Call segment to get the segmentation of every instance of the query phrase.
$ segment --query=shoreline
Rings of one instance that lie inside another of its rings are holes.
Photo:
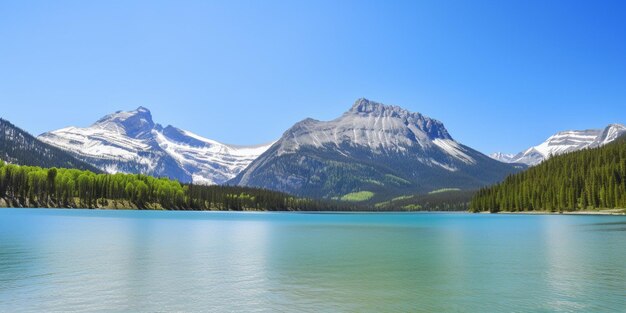
[[[561,212],[543,211],[503,211],[494,213],[488,212],[479,212],[479,214],[493,214],[516,215],[591,215],[614,216],[626,216],[626,209],[607,209],[609,210],[587,211],[565,211]]]
[[[273,210],[183,210],[153,209],[123,208],[110,208],[106,207],[90,208],[47,207],[12,207],[0,206],[0,209],[33,209],[56,210],[82,210],[105,211],[154,211],[161,212],[165,211],[176,212],[222,212],[245,213],[281,213],[304,214],[457,214],[480,215],[484,214],[491,215],[556,215],[607,216],[626,216],[626,210],[622,209],[613,209],[594,211],[568,211],[561,212],[539,211],[504,211],[493,213],[486,211],[479,212],[457,211],[291,211],[287,210],[283,211]]]

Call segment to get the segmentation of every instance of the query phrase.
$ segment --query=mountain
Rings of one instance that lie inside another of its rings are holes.
[[[109,173],[139,173],[176,179],[182,182],[190,182],[204,184],[220,184],[234,177],[259,155],[268,149],[270,145],[250,146],[234,146],[221,143],[172,126],[163,127],[153,121],[151,112],[142,106],[133,111],[119,111],[102,118],[87,128],[69,127],[41,134],[38,139],[72,153],[76,157]]]
[[[517,171],[520,167],[499,162],[454,140],[441,122],[418,113],[412,113],[399,107],[387,105],[359,98],[350,109],[338,118],[331,121],[322,121],[306,119],[294,125],[270,148],[233,179],[229,184],[267,188],[305,196],[328,198],[340,198],[351,193],[361,191],[358,196],[374,200],[405,193],[427,192],[443,188],[454,188],[469,189],[497,182],[509,174]]]
[[[515,154],[503,153],[497,152],[499,153],[493,153],[489,155],[491,157],[501,162],[508,163],[516,163],[511,161],[517,156]]]
[[[495,159],[507,163],[521,163],[533,166],[538,164],[552,156],[580,150],[587,148],[592,148],[604,145],[613,141],[623,134],[626,134],[626,126],[619,124],[611,124],[603,129],[573,130],[560,132],[550,137],[545,141],[539,145],[529,148],[524,151],[514,155],[510,154],[496,153],[489,155]]]
[[[613,129],[608,132],[602,130],[600,138],[594,142],[595,147],[555,156],[525,171],[508,177],[502,182],[479,191],[475,194],[470,204],[471,210],[496,212],[501,211],[564,211],[610,209],[626,213],[626,151],[626,133],[617,138],[611,137],[617,134],[614,127],[608,126]]]
[[[96,168],[75,158],[71,155],[64,151],[55,147],[42,142],[18,127],[3,119],[0,119],[0,160],[16,164],[32,166],[67,168],[74,168],[99,172]]]

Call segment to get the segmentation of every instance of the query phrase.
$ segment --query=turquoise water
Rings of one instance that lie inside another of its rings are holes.
[[[447,214],[319,214],[186,212],[0,209],[0,312],[105,311],[147,312],[164,311],[272,312],[290,311],[319,312],[612,312],[626,310],[626,217],[606,216],[526,216]]]

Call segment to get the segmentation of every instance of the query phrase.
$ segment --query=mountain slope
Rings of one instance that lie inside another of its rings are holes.
[[[153,122],[151,112],[142,106],[133,111],[120,111],[107,115],[86,128],[69,127],[45,133],[39,136],[41,140],[70,152],[77,157],[107,172],[141,173],[157,176],[164,176],[181,181],[208,184],[220,184],[232,178],[242,170],[253,160],[271,145],[241,147],[223,144],[172,126],[163,127]]]
[[[529,211],[533,210],[546,211],[561,211],[584,210],[604,208],[626,208],[626,134],[608,144],[553,157],[525,171],[509,177],[499,184],[480,190],[473,198],[469,208],[474,211]]]
[[[430,191],[442,188],[474,188],[498,181],[516,170],[514,166],[498,162],[474,150],[455,141],[440,122],[417,113],[412,113],[399,107],[385,105],[364,99],[358,99],[351,109],[335,120],[325,122],[309,119],[301,121],[285,132],[276,143],[229,183],[234,184],[272,189],[300,195],[327,198],[339,197],[355,191],[371,191],[377,195],[372,201],[396,194]]]
[[[7,121],[0,118],[0,160],[6,161],[10,163],[33,166],[68,168],[74,168],[99,172],[96,168],[75,158],[66,152],[55,147],[42,142],[26,132]]]
[[[626,134],[626,126],[619,124],[610,124],[605,129],[573,130],[560,132],[550,137],[545,141],[539,145],[531,147],[526,150],[515,155],[499,153],[495,153],[490,155],[494,159],[507,163],[521,163],[533,166],[538,164],[552,156],[580,150],[587,148],[592,148],[604,145],[611,142],[623,134]]]

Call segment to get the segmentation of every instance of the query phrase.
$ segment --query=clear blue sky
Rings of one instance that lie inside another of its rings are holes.
[[[539,142],[558,130],[599,128],[613,122],[626,123],[626,1],[317,1],[196,1],[0,1],[0,115],[34,134],[67,126],[87,126],[107,113],[144,106],[150,108],[157,123],[171,124],[226,143],[251,144],[273,141],[294,123],[306,117],[327,120],[342,114],[359,96],[403,107],[442,120],[454,138],[483,152],[516,152]]]

